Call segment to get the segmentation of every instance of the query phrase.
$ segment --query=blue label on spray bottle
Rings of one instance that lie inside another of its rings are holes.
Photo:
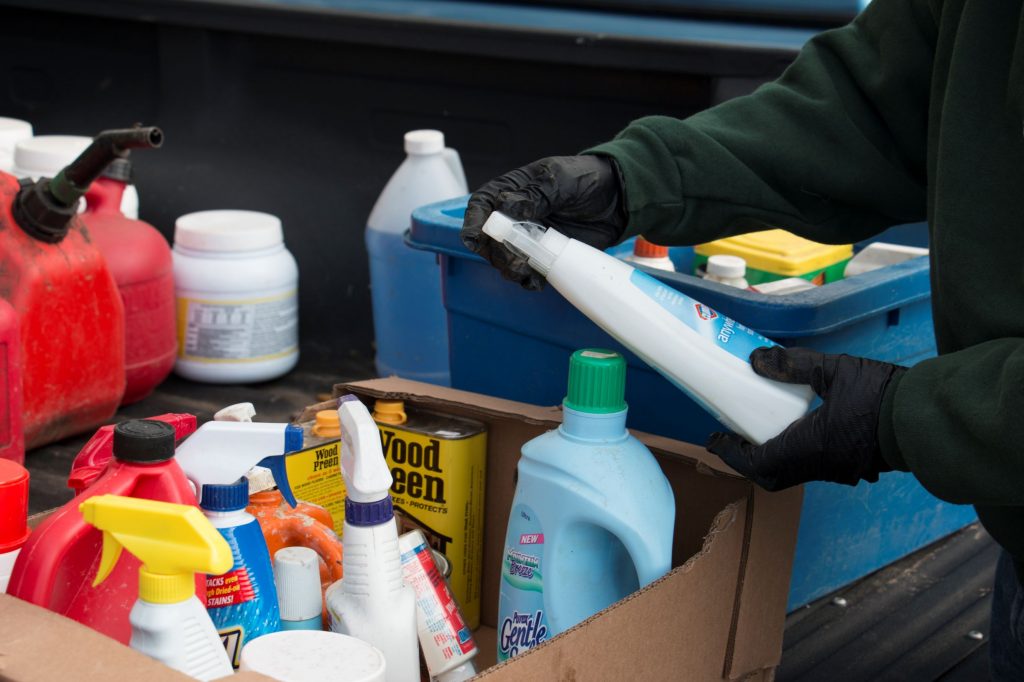
[[[541,523],[531,508],[520,503],[513,507],[507,532],[500,591],[498,635],[498,662],[504,661],[539,644],[548,638],[549,630],[543,604],[543,570],[544,536]]]
[[[752,351],[761,347],[769,347],[779,345],[730,318],[721,315],[707,306],[663,284],[646,273],[636,270],[631,275],[631,281],[637,288],[667,311],[701,336],[737,358],[747,362]]]
[[[234,668],[238,669],[242,647],[247,641],[281,629],[279,608],[269,555],[259,524],[254,519],[245,525],[217,529],[231,547],[234,563],[229,572],[218,576],[208,575],[206,603],[208,612],[221,637]]]

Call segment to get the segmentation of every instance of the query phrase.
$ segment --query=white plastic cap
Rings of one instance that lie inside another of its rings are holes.
[[[248,481],[250,496],[260,492],[273,489],[277,487],[273,474],[269,468],[258,466],[253,466],[245,475]]]
[[[273,215],[261,212],[242,210],[211,210],[187,214],[178,218],[175,225],[174,244],[200,251],[223,252],[255,251],[272,247],[283,243],[283,231],[280,219]]]
[[[92,138],[82,136],[48,135],[28,138],[17,142],[14,153],[14,162],[16,170],[21,174],[33,177],[53,177],[61,170],[77,158],[92,142]]]
[[[741,278],[745,276],[746,270],[746,263],[744,259],[738,256],[724,255],[713,255],[708,258],[707,265],[707,275],[729,279]]]
[[[475,664],[470,660],[450,670],[441,673],[436,676],[437,682],[463,682],[472,678],[476,675],[476,671]]]
[[[492,212],[482,227],[482,231],[498,242],[503,244],[508,237],[514,230],[515,221],[501,212],[493,211]]]
[[[32,138],[33,130],[32,126],[29,122],[12,118],[0,117],[0,153],[5,151],[12,153],[17,143],[22,140]]]
[[[385,499],[389,494],[393,479],[384,457],[379,430],[370,413],[363,403],[353,396],[344,396],[338,410],[341,432],[341,467],[347,495],[355,502],[364,503],[375,502]]]
[[[315,551],[306,547],[285,547],[276,552],[273,565],[274,579],[277,589],[281,620],[304,621],[321,615],[323,606],[319,568],[319,558]]]
[[[443,152],[445,145],[445,140],[444,135],[441,131],[428,129],[416,130],[407,132],[404,137],[404,149],[407,154],[424,155],[437,154]]]
[[[255,416],[255,408],[251,402],[244,402],[230,405],[216,412],[213,417],[214,421],[245,422],[252,422],[252,417]]]
[[[384,657],[380,650],[357,638],[339,633],[308,630],[293,630],[270,633],[246,642],[241,654],[239,670],[257,672],[277,680],[292,682],[386,682],[386,665]]]

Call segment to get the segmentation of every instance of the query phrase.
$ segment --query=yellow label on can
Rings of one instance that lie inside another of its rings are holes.
[[[414,528],[423,532],[432,547],[446,556],[451,565],[450,585],[470,628],[476,629],[480,623],[482,567],[484,495],[486,466],[486,433],[482,432],[456,439],[448,439],[427,433],[414,432],[399,426],[379,424],[383,450],[394,480],[391,491],[401,534]]]
[[[340,469],[339,441],[331,441],[289,454],[286,458],[286,467],[289,483],[293,493],[298,500],[312,503],[323,507],[331,514],[336,532],[340,535],[344,518],[345,490]]]

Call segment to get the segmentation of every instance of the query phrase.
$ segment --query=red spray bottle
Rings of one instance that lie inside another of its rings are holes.
[[[165,238],[150,224],[126,217],[121,211],[122,196],[131,178],[131,162],[126,156],[111,162],[101,177],[94,181],[86,194],[87,210],[81,217],[94,241],[103,255],[120,291],[125,313],[125,363],[126,385],[121,404],[133,403],[143,398],[168,376],[174,365],[176,350],[175,298],[171,250]]]
[[[98,586],[92,586],[102,549],[102,533],[85,522],[78,509],[84,500],[97,495],[111,494],[191,505],[196,505],[196,498],[184,473],[174,459],[176,429],[168,423],[148,420],[132,420],[117,425],[113,430],[113,458],[101,475],[79,495],[51,515],[35,529],[18,556],[8,588],[10,594],[78,621],[125,644],[129,643],[131,632],[128,613],[137,597],[139,561],[128,554],[122,556],[109,578]],[[198,596],[205,599],[205,576],[198,576],[195,583]]]

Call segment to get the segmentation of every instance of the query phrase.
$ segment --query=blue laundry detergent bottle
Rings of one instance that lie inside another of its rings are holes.
[[[256,518],[245,511],[249,498],[248,481],[243,477],[234,483],[226,485],[204,485],[202,492],[201,509],[212,524],[226,540],[232,552],[233,564],[230,570],[222,575],[208,575],[206,604],[208,612],[224,644],[233,667],[237,670],[243,645],[259,636],[281,630],[279,606],[270,557],[265,539]]]
[[[614,351],[587,349],[572,354],[562,426],[524,444],[518,467],[518,480],[507,531],[500,589],[498,628],[498,658],[499,662],[524,651],[569,628],[670,571],[675,508],[672,489],[651,452],[626,430],[627,407],[624,400],[626,365],[623,357]]]

